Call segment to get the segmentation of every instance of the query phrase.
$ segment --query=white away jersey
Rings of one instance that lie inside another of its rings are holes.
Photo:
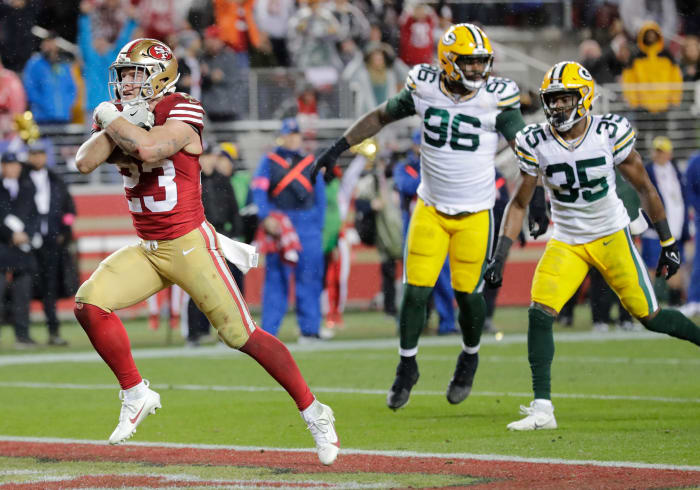
[[[439,211],[451,215],[467,212],[476,212],[492,208],[495,202],[495,166],[494,162],[499,136],[496,127],[496,118],[504,109],[520,109],[520,93],[517,85],[509,79],[493,77],[469,99],[457,101],[443,91],[440,81],[440,68],[422,63],[413,67],[409,73],[406,85],[412,96],[416,112],[423,121],[421,153],[421,182],[417,191],[419,197]]]
[[[576,144],[570,144],[554,133],[548,123],[532,124],[522,129],[516,136],[516,150],[521,170],[533,176],[542,175],[551,203],[554,226],[553,238],[569,244],[580,244],[589,242],[618,231],[629,224],[629,218],[622,201],[617,197],[615,183],[615,166],[624,161],[633,148],[635,133],[628,120],[618,114],[590,116],[587,121],[588,125],[582,139]]]

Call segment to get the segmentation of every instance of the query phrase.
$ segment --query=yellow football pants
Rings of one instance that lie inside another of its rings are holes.
[[[539,262],[534,275],[531,292],[532,301],[545,305],[559,312],[565,303],[571,298],[583,281],[591,266],[596,268],[619,297],[624,307],[636,318],[644,318],[659,308],[647,270],[634,244],[627,228],[617,232],[585,244],[571,245],[554,239],[550,239]]]
[[[484,284],[483,276],[493,241],[493,216],[490,210],[451,216],[440,213],[434,207],[426,205],[423,200],[418,199],[409,227],[404,260],[404,282],[416,286],[433,287],[443,266],[446,257],[449,251],[452,286],[454,290],[467,293],[481,292]]]

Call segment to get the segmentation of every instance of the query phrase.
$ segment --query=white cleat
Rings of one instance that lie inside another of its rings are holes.
[[[520,413],[527,416],[524,418],[506,425],[509,430],[520,431],[525,431],[545,429],[557,429],[557,424],[554,415],[554,409],[552,405],[535,400],[528,407],[520,405]]]
[[[148,414],[155,414],[156,409],[161,408],[160,395],[156,392],[150,389],[148,380],[144,380],[146,387],[146,393],[143,397],[133,400],[127,400],[123,390],[119,392],[119,397],[122,402],[118,425],[109,438],[109,444],[119,444],[130,438],[136,431],[137,426],[145,419]]]
[[[340,442],[334,424],[335,418],[331,408],[315,400],[312,405],[302,412],[302,416],[315,441],[319,459],[323,465],[330,465],[336,460],[340,447]]]

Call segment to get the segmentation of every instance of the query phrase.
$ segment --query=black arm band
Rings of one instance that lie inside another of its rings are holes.
[[[510,249],[514,241],[505,235],[501,235],[498,240],[498,243],[494,255],[494,260],[501,260],[505,261],[508,255]]]
[[[673,236],[671,232],[666,218],[665,218],[657,222],[653,223],[654,228],[658,234],[660,242],[663,243],[673,239]]]
[[[343,136],[336,141],[330,148],[329,150],[334,156],[338,157],[343,153],[350,148],[350,146],[346,138]]]

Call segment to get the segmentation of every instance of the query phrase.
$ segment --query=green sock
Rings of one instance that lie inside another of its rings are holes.
[[[652,331],[664,333],[677,338],[689,341],[700,346],[700,328],[680,312],[676,310],[668,309],[661,309],[654,319],[646,323],[645,327]]]
[[[399,324],[400,332],[400,345],[402,349],[413,349],[417,347],[418,343],[418,339],[425,325],[426,320],[428,299],[433,288],[416,286],[405,284],[404,289],[400,312]]]
[[[463,292],[455,291],[455,295],[459,308],[458,320],[462,333],[464,344],[468,347],[475,347],[479,345],[484,323],[486,316],[486,305],[484,297],[481,293],[473,293],[471,294]]]
[[[529,322],[528,335],[528,359],[531,367],[534,396],[535,399],[551,399],[551,366],[554,354],[553,325],[554,317],[538,308],[530,307],[528,311]]]

